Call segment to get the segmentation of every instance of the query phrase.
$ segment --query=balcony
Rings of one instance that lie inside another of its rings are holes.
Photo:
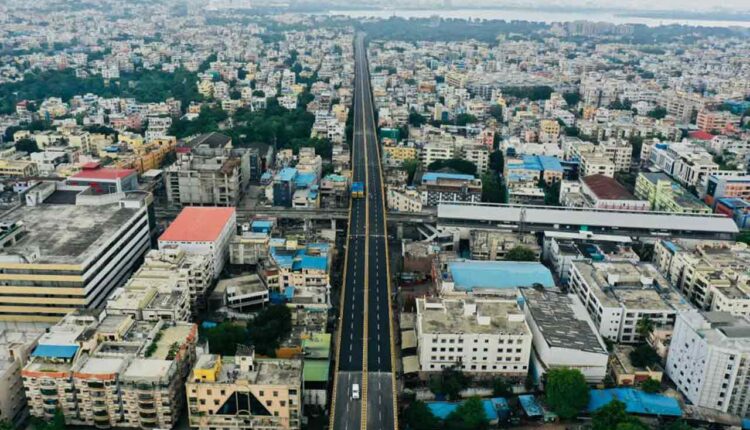
[[[87,386],[91,389],[99,390],[103,390],[105,387],[104,383],[100,382],[89,382]]]
[[[57,396],[57,390],[53,388],[41,388],[40,391],[43,396]]]
[[[138,405],[140,409],[145,410],[155,410],[155,406],[153,402],[139,402]]]

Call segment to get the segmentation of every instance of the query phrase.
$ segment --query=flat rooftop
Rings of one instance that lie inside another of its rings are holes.
[[[417,324],[421,326],[420,333],[449,334],[494,334],[523,335],[530,332],[524,320],[523,313],[519,310],[515,301],[467,300],[433,300],[417,299]],[[476,311],[471,311],[465,307],[476,305]],[[488,317],[483,323],[479,320],[484,317]]]
[[[135,216],[139,209],[120,207],[119,203],[97,206],[54,205],[43,204],[35,207],[22,206],[8,214],[3,220],[17,222],[22,220],[25,230],[17,242],[0,250],[0,263],[71,264],[82,265],[94,257],[103,253],[105,246],[122,226]]]
[[[527,306],[530,313],[548,345],[552,347],[574,349],[594,353],[607,354],[607,351],[582,305],[575,306],[574,300],[571,296],[556,292],[524,288],[520,290],[524,300],[524,306]]]
[[[547,288],[551,288],[555,286],[553,277],[549,269],[540,263],[529,262],[486,261],[461,260],[448,263],[448,271],[454,282],[456,290],[465,291],[481,288],[494,289],[501,289],[516,288],[522,286],[533,286],[539,284]]]

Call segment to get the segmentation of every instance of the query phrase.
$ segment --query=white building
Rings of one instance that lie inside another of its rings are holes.
[[[200,254],[210,256],[212,261],[212,271],[214,278],[218,278],[228,258],[229,252],[229,243],[236,233],[236,214],[234,208],[216,207],[185,207],[158,240],[159,249],[177,247],[191,254]]]
[[[523,298],[523,306],[526,320],[532,332],[534,349],[532,359],[539,377],[551,369],[563,367],[579,369],[589,383],[601,383],[606,375],[609,356],[604,342],[582,304],[574,294],[567,295],[560,292],[529,288],[523,288],[519,290]]]
[[[570,280],[570,288],[579,298],[597,325],[599,332],[603,337],[616,342],[633,343],[640,341],[641,337],[637,332],[638,321],[648,317],[656,326],[672,326],[678,309],[689,309],[690,307],[652,265],[627,261],[592,262],[584,261],[575,261],[571,263]]]
[[[531,331],[525,321],[523,313],[519,310],[515,301],[502,300],[432,299],[416,299],[417,311],[416,332],[418,341],[417,350],[421,372],[434,372],[456,366],[465,372],[476,373],[499,373],[511,376],[523,376],[527,374],[532,341]]]
[[[695,310],[680,313],[675,326],[667,357],[667,373],[678,388],[694,405],[729,413],[743,417],[747,416],[750,404],[750,322],[743,317],[737,317],[725,312],[702,312]]]

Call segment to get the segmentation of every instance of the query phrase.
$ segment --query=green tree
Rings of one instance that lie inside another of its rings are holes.
[[[10,422],[6,420],[2,420],[1,422],[0,420],[0,430],[13,430],[15,429],[14,425]]]
[[[642,382],[640,387],[644,392],[649,393],[656,393],[661,391],[661,383],[651,378],[648,379]]]
[[[587,406],[589,399],[589,388],[582,373],[578,369],[561,368],[557,368],[549,371],[546,376],[546,399],[547,403],[556,414],[563,419],[571,419],[577,416],[583,408]]]
[[[493,396],[498,397],[509,397],[513,395],[513,392],[511,384],[509,384],[505,378],[501,377],[497,377],[493,379],[492,384]]]
[[[247,331],[250,343],[255,347],[255,351],[260,354],[274,358],[276,349],[280,346],[281,342],[287,339],[290,334],[292,329],[291,316],[291,312],[287,306],[283,305],[272,305],[264,309],[259,313],[255,317],[247,326]]]
[[[497,104],[494,104],[490,106],[489,111],[489,115],[496,120],[501,123],[503,119],[503,110],[501,105]]]
[[[451,169],[463,174],[476,175],[477,169],[476,165],[470,161],[462,159],[454,158],[453,159],[443,160],[437,160],[433,162],[428,165],[428,171],[437,171],[446,168]]]
[[[482,401],[478,396],[472,396],[461,404],[450,414],[446,418],[444,425],[445,430],[483,430],[489,428],[489,422],[485,413]]]
[[[52,420],[48,421],[43,420],[37,417],[32,417],[30,421],[31,425],[34,430],[63,430],[66,428],[65,423],[65,418],[63,412],[59,409],[57,409]]]
[[[650,367],[656,364],[660,361],[660,357],[657,353],[650,345],[644,343],[639,345],[633,350],[629,353],[629,357],[632,364],[636,367]]]
[[[504,169],[504,156],[501,150],[496,150],[490,153],[489,160],[489,168],[497,173],[501,173]]]
[[[626,412],[625,404],[617,400],[612,400],[611,402],[597,410],[592,414],[591,427],[592,430],[608,430],[615,429],[619,423],[628,421],[629,416]]]
[[[500,203],[504,203],[503,196],[503,186],[496,173],[491,171],[482,175],[482,195],[481,197],[483,202]]]
[[[451,400],[458,400],[460,397],[459,393],[468,386],[470,382],[470,378],[463,373],[460,369],[450,368],[445,368],[437,375],[431,377],[429,386],[431,391],[436,394],[444,394]]]
[[[694,428],[687,424],[684,420],[678,420],[671,423],[669,423],[665,428],[665,430],[693,430]]]
[[[655,322],[647,316],[645,316],[638,321],[636,325],[636,332],[644,339],[648,338],[653,331],[655,327]]]
[[[736,241],[739,242],[745,243],[749,245],[750,245],[750,230],[744,230],[740,232],[736,238]]]
[[[202,330],[202,337],[208,341],[209,349],[211,353],[226,356],[230,356],[234,355],[238,344],[247,344],[248,340],[247,332],[242,326],[229,322],[223,322],[215,327],[208,329]]]
[[[667,114],[667,110],[661,106],[657,106],[657,107],[647,114],[650,117],[656,119],[661,119],[665,118]]]
[[[568,93],[565,93],[562,95],[568,105],[568,106],[573,107],[579,103],[580,99],[580,94],[577,92],[572,92]]]
[[[15,143],[15,150],[30,153],[39,152],[40,150],[35,140],[28,138],[24,138]]]
[[[477,119],[474,115],[463,113],[456,115],[454,122],[456,126],[466,126],[467,124],[476,123]]]
[[[420,161],[416,159],[407,159],[402,162],[402,166],[407,173],[408,177],[407,180],[407,184],[412,185],[415,174],[421,165]]]
[[[403,417],[407,428],[411,430],[433,430],[440,427],[440,422],[432,413],[425,403],[421,401],[413,401],[404,412]]]
[[[428,121],[427,120],[424,116],[413,110],[411,110],[409,114],[408,121],[409,125],[410,125],[417,128],[426,123]]]
[[[505,261],[517,261],[522,262],[527,261],[537,261],[538,259],[534,252],[530,248],[520,245],[518,245],[513,248],[509,250],[505,257]]]

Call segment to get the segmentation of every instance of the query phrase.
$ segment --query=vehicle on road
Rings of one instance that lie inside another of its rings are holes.
[[[360,398],[360,389],[359,384],[356,384],[356,383],[352,385],[352,391],[351,393],[352,399],[357,400]]]

